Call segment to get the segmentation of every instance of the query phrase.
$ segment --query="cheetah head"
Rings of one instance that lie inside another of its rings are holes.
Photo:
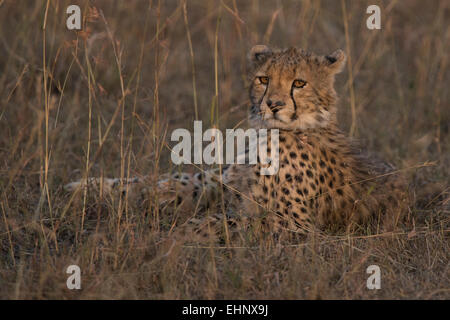
[[[319,56],[294,47],[284,50],[273,50],[263,45],[256,45],[250,52],[250,60],[252,67],[250,82],[250,98],[251,102],[250,121],[255,127],[272,128],[300,131],[325,127],[329,126],[335,120],[336,109],[335,105],[336,95],[334,88],[334,76],[343,69],[346,58],[342,50],[338,50],[327,56]]]

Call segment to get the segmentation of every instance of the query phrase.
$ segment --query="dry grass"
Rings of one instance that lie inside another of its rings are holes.
[[[450,125],[448,57],[450,38],[448,1],[246,1],[165,1],[7,1],[0,1],[0,160],[0,298],[45,299],[54,298],[225,299],[311,299],[320,298],[343,299],[441,299],[450,297],[449,262],[449,211],[429,200],[410,210],[416,223],[395,234],[333,235],[311,235],[302,243],[277,242],[273,239],[246,239],[235,248],[174,246],[163,244],[170,218],[154,199],[143,209],[125,197],[101,199],[86,193],[73,196],[64,193],[61,185],[84,175],[125,176],[149,174],[154,177],[173,169],[165,146],[172,130],[180,127],[192,129],[192,121],[197,118],[223,129],[237,126],[246,116],[246,52],[253,44],[264,43],[279,47],[298,46],[325,54],[341,47],[348,52],[351,65],[338,79],[337,88],[340,95],[340,117],[342,128],[362,140],[366,146],[403,169],[429,160],[436,163],[433,167],[407,171],[418,193],[425,193],[430,184],[441,183],[443,195],[448,197],[450,154]],[[84,17],[84,31],[78,34],[65,28],[66,7],[76,2],[81,6]],[[382,9],[382,31],[370,31],[365,27],[366,9],[369,4],[379,4]],[[65,268],[71,264],[80,265],[82,272],[82,291],[67,290]],[[366,267],[373,263],[382,269],[382,290],[366,290]]]

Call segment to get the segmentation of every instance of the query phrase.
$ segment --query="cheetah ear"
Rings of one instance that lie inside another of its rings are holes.
[[[264,45],[255,45],[250,51],[249,55],[249,59],[251,63],[255,64],[259,64],[267,60],[267,58],[271,55],[272,51],[268,46]]]
[[[346,61],[346,56],[344,52],[342,50],[338,49],[329,55],[325,56],[325,62],[329,70],[334,74],[340,73],[343,69]]]

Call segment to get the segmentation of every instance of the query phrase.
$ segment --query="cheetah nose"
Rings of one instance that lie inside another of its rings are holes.
[[[284,106],[285,104],[285,102],[281,101],[276,101],[274,104],[269,98],[266,103],[269,108],[273,113],[277,113],[280,109],[279,107]]]

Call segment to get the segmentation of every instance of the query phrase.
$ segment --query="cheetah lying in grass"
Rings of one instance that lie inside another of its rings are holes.
[[[319,229],[332,229],[336,226],[354,226],[363,225],[369,220],[380,221],[389,229],[398,223],[408,204],[407,184],[399,174],[387,174],[394,169],[381,161],[377,161],[363,153],[353,141],[338,129],[336,115],[336,94],[334,88],[335,75],[343,69],[346,58],[342,51],[338,50],[327,56],[316,55],[300,49],[274,50],[259,44],[250,51],[250,59],[252,68],[249,75],[250,85],[250,107],[249,122],[253,128],[279,129],[279,152],[280,166],[277,174],[270,176],[260,174],[261,164],[235,164],[224,168],[221,174],[213,171],[194,174],[180,173],[159,181],[158,186],[162,201],[172,201],[185,212],[193,212],[199,204],[215,198],[226,205],[230,220],[260,221],[260,225],[272,231],[287,230],[302,234]],[[142,178],[130,180],[104,179],[102,183],[107,191],[133,184],[145,183]],[[222,220],[225,215],[219,214],[206,219],[194,218],[197,223]],[[88,184],[84,180],[66,185],[66,189],[73,190]],[[91,178],[89,184],[99,185],[99,179]]]

